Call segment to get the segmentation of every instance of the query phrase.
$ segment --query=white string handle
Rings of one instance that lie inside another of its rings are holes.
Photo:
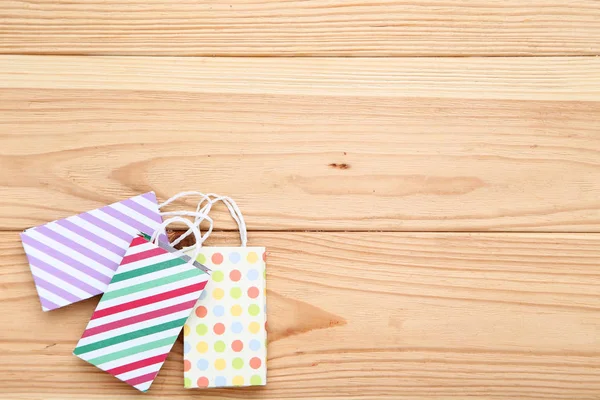
[[[159,233],[163,231],[167,226],[173,222],[181,222],[187,225],[192,231],[194,235],[197,242],[201,241],[201,235],[199,230],[192,222],[185,218],[179,216],[175,216],[165,220],[154,232],[151,237],[151,242],[156,244]],[[195,246],[195,251],[191,261],[192,263],[196,261],[200,253],[201,246]]]
[[[207,213],[210,212],[212,205],[220,201],[226,206],[232,217],[237,223],[240,237],[241,244],[242,248],[247,246],[247,229],[245,221],[240,209],[235,201],[231,198],[227,196],[219,196],[212,193],[207,196],[215,197],[209,200],[210,204]]]
[[[169,212],[162,212],[161,215],[177,215],[194,216],[194,224],[200,229],[200,225],[204,219],[208,220],[210,224],[208,232],[203,236],[201,236],[201,240],[196,242],[197,244],[188,248],[199,247],[206,240],[213,230],[213,221],[208,215],[215,203],[222,201],[225,205],[238,226],[242,248],[247,246],[247,229],[245,221],[241,211],[234,200],[227,196],[222,196],[212,193],[206,194],[196,191],[186,191],[177,194],[172,197],[158,206],[159,209],[182,197],[194,195],[202,197],[196,208],[196,212],[177,211]],[[174,242],[173,245],[180,243],[183,239],[191,234],[191,229],[189,229]],[[201,206],[206,200],[208,204]]]
[[[164,202],[158,205],[159,210],[178,199],[184,197],[197,195],[203,197],[199,203],[195,213],[187,211],[181,211],[161,212],[160,216],[190,216],[195,217],[194,224],[197,225],[199,231],[201,232],[200,223],[205,219],[209,221],[210,226],[206,234],[202,235],[199,241],[197,240],[195,245],[185,248],[189,249],[197,245],[201,247],[204,242],[212,232],[213,228],[213,220],[207,214],[207,212],[199,210],[200,209],[200,205],[206,201],[210,201],[209,196],[197,191],[183,191],[173,196]],[[172,246],[176,246],[193,232],[189,229],[171,243]]]
[[[194,224],[197,228],[201,235],[199,240],[197,240],[195,244],[199,244],[201,246],[209,237],[213,230],[213,219],[207,214],[203,212],[177,211],[172,211],[168,212],[163,212],[159,214],[162,216],[186,216],[195,217]],[[193,233],[190,227],[188,230],[173,241],[171,244],[173,247],[177,245],[187,237]],[[200,227],[200,223],[204,220],[207,220],[209,223],[209,227],[206,233],[202,234]]]

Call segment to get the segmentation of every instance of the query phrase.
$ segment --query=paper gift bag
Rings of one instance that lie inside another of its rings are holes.
[[[266,385],[266,311],[265,282],[265,247],[204,247],[197,260],[212,270],[211,278],[188,320],[184,334],[184,386],[188,388]]]
[[[266,338],[265,247],[246,247],[246,229],[242,215],[234,201],[226,197],[215,196],[201,212],[209,213],[211,205],[220,200],[224,202],[239,226],[242,247],[202,247],[196,260],[212,270],[211,278],[188,320],[184,332],[184,387],[192,388],[265,385],[267,376],[266,369]]]
[[[43,310],[48,311],[74,303],[103,293],[127,250],[132,239],[141,231],[152,234],[162,222],[154,192],[150,192],[91,211],[28,229],[20,234]],[[164,234],[161,240],[166,240]]]
[[[131,244],[93,314],[89,323],[74,351],[75,355],[142,391],[148,390],[159,371],[206,284],[209,277],[204,266],[192,263],[190,257],[184,256],[178,251],[164,244],[158,245],[150,241],[145,237],[136,237]]]

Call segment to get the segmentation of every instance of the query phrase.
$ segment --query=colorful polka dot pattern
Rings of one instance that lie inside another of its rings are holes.
[[[266,340],[265,249],[257,247],[205,247],[201,252],[197,260],[212,270],[211,278],[185,326],[184,345],[184,386],[188,388],[247,386],[266,385]]]

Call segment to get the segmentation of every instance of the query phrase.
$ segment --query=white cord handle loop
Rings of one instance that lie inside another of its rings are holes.
[[[222,196],[212,193],[206,194],[196,191],[180,192],[158,206],[159,209],[180,198],[193,195],[202,197],[198,204],[195,212],[185,211],[162,212],[161,215],[166,216],[190,216],[194,217],[194,225],[200,233],[200,225],[203,220],[208,220],[210,225],[208,230],[204,235],[200,235],[200,240],[196,239],[196,244],[187,248],[189,249],[195,246],[198,250],[213,231],[213,220],[208,216],[214,204],[220,201],[224,203],[231,215],[238,225],[241,243],[242,248],[247,246],[247,229],[245,221],[241,211],[234,200],[226,196]],[[181,241],[192,233],[192,229],[190,228],[172,243],[173,246],[179,244]],[[202,206],[203,202],[208,202],[208,204]]]
[[[184,191],[173,196],[164,202],[158,205],[159,210],[180,198],[190,196],[201,196],[202,198],[198,205],[196,212],[184,211],[161,212],[160,216],[190,216],[194,217],[194,224],[197,225],[199,231],[201,232],[200,223],[205,219],[209,221],[209,229],[203,236],[202,234],[200,241],[196,241],[195,245],[185,248],[190,249],[198,244],[200,247],[213,231],[213,221],[204,210],[200,210],[200,205],[206,201],[210,201],[209,196],[197,191]],[[177,245],[191,234],[193,230],[189,229],[171,243],[172,247]]]
[[[167,226],[173,222],[181,222],[185,224],[190,228],[194,235],[198,244],[201,240],[201,235],[199,230],[192,222],[185,218],[179,216],[175,216],[165,220],[159,227],[151,236],[151,242],[156,244],[159,233],[163,231]],[[195,251],[191,261],[192,263],[196,261],[200,253],[201,248],[201,244],[195,246]]]
[[[202,245],[209,237],[213,230],[213,219],[204,212],[178,211],[172,211],[168,212],[162,212],[161,215],[164,216],[188,216],[195,217],[194,224],[197,228],[201,235],[200,240],[196,240],[196,244]],[[190,227],[185,233],[181,235],[172,242],[171,241],[171,246],[176,246],[188,236],[193,233]],[[200,224],[203,220],[209,220],[209,228],[206,233],[203,234],[201,233]]]
[[[232,218],[237,222],[240,238],[242,248],[247,246],[247,229],[245,221],[240,209],[235,201],[231,198],[227,196],[218,196],[214,194],[208,194],[214,198],[210,200],[210,206],[207,213],[210,212],[212,205],[220,201],[222,201],[228,209]]]

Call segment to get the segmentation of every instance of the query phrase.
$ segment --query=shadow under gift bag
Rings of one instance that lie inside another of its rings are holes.
[[[240,228],[241,247],[222,246],[201,248],[197,260],[212,271],[211,278],[184,327],[184,387],[191,388],[246,386],[265,385],[267,377],[266,370],[266,298],[265,293],[266,279],[265,247],[248,247],[246,229],[243,217],[234,201],[228,198],[218,197],[209,204],[220,200],[224,202]]]

